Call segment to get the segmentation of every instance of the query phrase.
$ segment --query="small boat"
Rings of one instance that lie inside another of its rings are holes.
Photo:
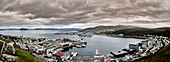
[[[81,48],[83,46],[79,45],[75,45],[76,47]]]
[[[84,44],[80,45],[83,47],[86,47],[86,45]]]
[[[71,52],[72,56],[77,56],[78,54],[78,52],[72,52],[72,54]]]
[[[79,43],[87,44],[87,42],[81,40],[81,42]]]

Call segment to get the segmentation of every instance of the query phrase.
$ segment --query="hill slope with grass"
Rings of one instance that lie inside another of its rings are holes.
[[[133,28],[138,28],[135,26],[128,26],[122,25],[118,25],[116,26],[98,26],[90,28],[87,28],[83,30],[78,31],[81,32],[90,32],[94,33],[98,31],[109,31],[109,30],[113,31],[122,29]]]
[[[13,55],[18,57],[19,58],[15,61],[18,62],[46,62],[42,60],[31,55],[31,53],[27,51],[22,49],[19,47],[15,45],[14,46],[16,51],[14,52],[17,53]],[[7,40],[0,38],[0,40],[5,41],[3,42],[9,43],[8,40]],[[15,37],[9,37],[12,39],[18,39]],[[1,33],[0,36],[2,36]],[[1,46],[1,42],[0,44]],[[5,36],[4,35],[4,37],[5,37]]]
[[[164,27],[162,28],[151,28],[153,29],[149,28],[135,28],[125,29],[109,32],[104,32],[104,34],[124,34],[124,36],[141,36],[149,34],[151,35],[155,35],[169,37],[170,39],[170,28],[168,27]],[[170,45],[168,46],[163,48],[159,50],[156,54],[152,54],[148,56],[143,57],[137,60],[131,62],[169,62],[170,60]]]
[[[106,34],[124,34],[126,36],[131,36],[136,35],[137,36],[141,36],[149,34],[152,35],[156,35],[163,36],[170,37],[170,28],[166,28],[168,27],[164,28],[133,28],[118,30],[116,31],[104,32]]]
[[[154,54],[152,54],[148,56],[143,57],[134,61],[131,62],[169,62],[170,60],[170,45],[161,49],[157,52]]]

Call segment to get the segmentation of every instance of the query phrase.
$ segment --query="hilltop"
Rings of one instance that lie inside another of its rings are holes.
[[[74,31],[83,30],[80,28],[11,28],[7,29],[0,29],[1,30],[61,30],[70,31]]]

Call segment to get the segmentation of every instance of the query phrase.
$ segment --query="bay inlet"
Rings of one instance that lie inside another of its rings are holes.
[[[87,46],[84,48],[80,48],[72,47],[74,48],[67,50],[69,51],[65,51],[65,53],[69,52],[70,53],[73,51],[78,52],[78,55],[81,56],[93,56],[95,54],[95,50],[98,49],[99,51],[99,53],[100,55],[107,54],[110,52],[117,52],[125,48],[128,48],[128,45],[131,44],[136,44],[142,41],[143,39],[127,38],[113,37],[98,35],[94,35],[91,37],[80,37],[76,35],[56,35],[53,33],[63,33],[74,32],[76,31],[71,31],[55,30],[21,30],[23,31],[17,30],[2,30],[1,29],[0,34],[6,35],[17,36],[22,36],[23,34],[23,37],[39,38],[47,38],[52,39],[54,38],[59,39],[68,38],[74,40],[78,40],[82,39],[87,42]]]

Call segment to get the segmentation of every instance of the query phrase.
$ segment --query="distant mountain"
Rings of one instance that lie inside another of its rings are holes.
[[[36,28],[33,30],[67,30],[71,31],[76,30],[76,31],[79,30],[83,30],[79,28]]]
[[[0,29],[1,30],[21,30],[19,29],[14,28],[11,28],[7,29]]]
[[[29,30],[26,28],[22,28],[19,30]]]
[[[75,31],[82,30],[84,29],[78,28],[37,28],[33,29],[25,28],[11,28],[9,29],[0,29],[1,30],[62,30]]]
[[[92,28],[88,28],[80,31],[81,32],[91,32],[92,33],[101,32],[114,31],[122,29],[133,28],[137,28],[137,26],[128,26],[122,25],[119,25],[115,26],[97,26]]]

